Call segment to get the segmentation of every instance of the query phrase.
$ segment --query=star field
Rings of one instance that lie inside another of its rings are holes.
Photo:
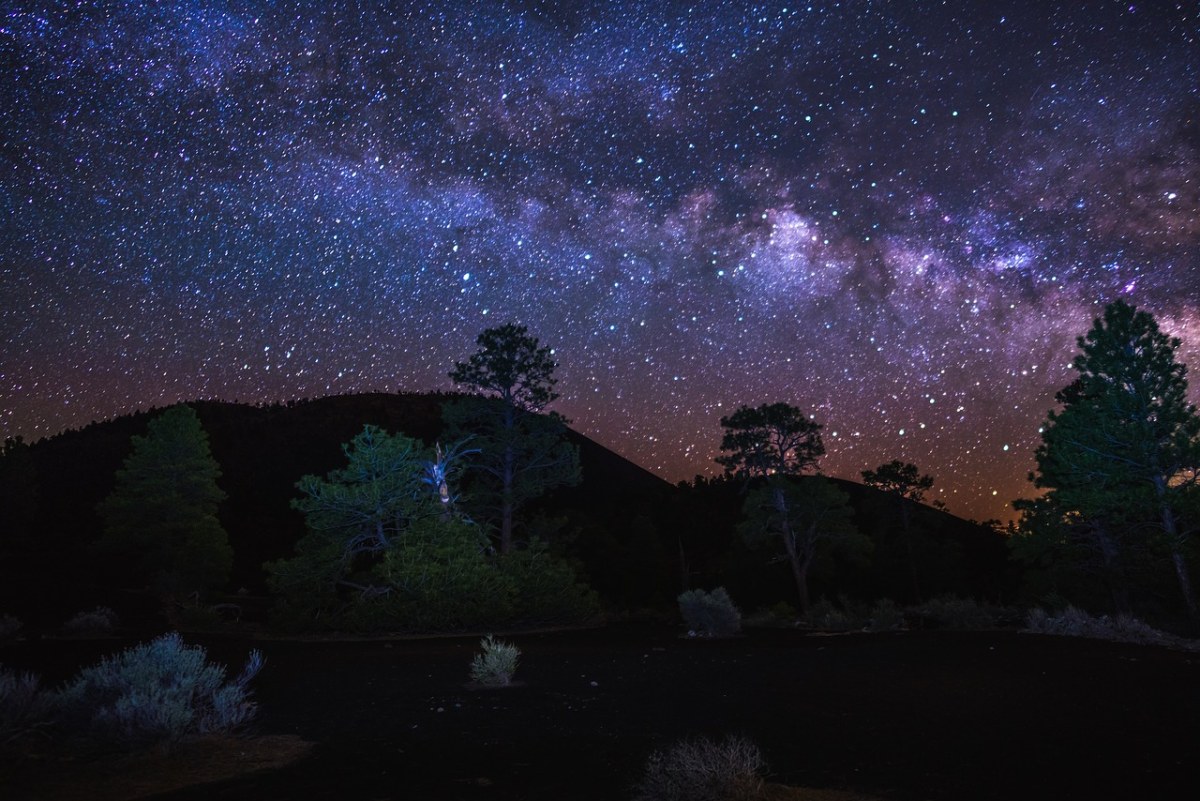
[[[1105,303],[1121,296],[1154,313],[1163,329],[1183,339],[1182,361],[1200,366],[1200,11],[1194,3],[894,2],[363,3],[163,0],[155,3],[5,3],[0,25],[0,434],[34,439],[140,408],[200,397],[259,402],[353,392],[449,389],[447,373],[483,328],[518,320],[557,352],[561,411],[584,433],[672,481],[715,471],[720,417],[742,404],[785,401],[809,410],[825,427],[825,473],[847,477],[899,457],[935,475],[934,496],[965,517],[1008,519],[1010,500],[1025,494],[1040,425],[1069,374],[1076,341]]]

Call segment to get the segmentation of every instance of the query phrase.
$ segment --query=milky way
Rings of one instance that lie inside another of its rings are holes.
[[[980,519],[1010,517],[1008,502],[1031,491],[1025,479],[1052,394],[1068,382],[1075,343],[1105,302],[1124,296],[1184,340],[1181,359],[1200,366],[1200,14],[1195,3],[1032,2],[500,3],[399,4],[165,0],[152,3],[5,3],[0,28],[0,345],[0,433],[34,439],[147,406],[203,397],[256,402],[366,391],[449,389],[448,371],[483,328],[517,320],[557,352],[561,410],[578,429],[671,481],[714,472],[720,417],[742,404],[788,401],[825,424],[825,473],[847,477],[899,457],[936,476],[935,492],[953,511]]]

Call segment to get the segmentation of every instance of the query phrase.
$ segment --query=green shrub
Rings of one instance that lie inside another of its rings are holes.
[[[72,636],[102,636],[111,634],[118,625],[119,619],[116,613],[110,608],[98,605],[94,610],[78,613],[63,624],[63,633]]]
[[[499,562],[500,572],[510,580],[514,591],[513,612],[515,617],[528,621],[563,623],[577,623],[593,619],[601,612],[598,596],[585,584],[579,582],[574,570],[566,561],[551,554],[543,542],[534,538],[526,547],[501,556]]]
[[[227,683],[225,667],[207,662],[205,648],[185,645],[176,632],[126,650],[82,671],[61,692],[56,701],[67,729],[110,743],[127,746],[174,742],[187,735],[232,730],[250,720],[256,711],[247,686],[264,664],[261,652],[253,650],[240,676]]]
[[[769,612],[781,623],[787,625],[793,625],[798,619],[799,615],[797,610],[793,605],[785,601],[780,601],[771,606]]]
[[[414,523],[406,530],[400,543],[386,552],[382,565],[376,572],[382,584],[390,590],[387,596],[359,602],[355,615],[374,623],[371,628],[396,627],[424,630],[444,630],[505,621],[513,617],[513,582],[490,563],[486,554],[487,538],[478,527],[459,520],[426,519]]]
[[[718,587],[710,592],[698,589],[684,592],[677,597],[681,614],[690,630],[701,636],[716,637],[732,636],[741,630],[741,614],[723,587]]]
[[[520,650],[513,644],[496,640],[489,635],[480,641],[482,652],[474,657],[470,671],[470,677],[476,683],[489,686],[506,686],[510,684],[519,662]]]
[[[761,753],[753,743],[743,737],[730,737],[719,743],[706,739],[684,741],[651,756],[642,779],[635,789],[634,801],[755,801],[764,797],[764,783],[761,774],[766,766]]]
[[[840,606],[824,598],[811,606],[806,616],[806,621],[813,627],[824,631],[837,632],[857,631],[866,628],[869,622],[869,616],[866,608],[852,602],[844,596],[839,598]]]

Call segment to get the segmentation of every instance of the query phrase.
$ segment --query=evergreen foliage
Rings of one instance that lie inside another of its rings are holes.
[[[893,497],[896,502],[905,551],[912,585],[913,599],[919,602],[921,598],[919,574],[913,547],[912,505],[923,502],[925,492],[932,488],[934,480],[931,476],[921,474],[919,468],[914,464],[893,460],[874,469],[861,472],[864,483]]]
[[[484,330],[476,338],[477,351],[464,362],[457,362],[449,377],[456,383],[463,385],[476,392],[497,397],[507,405],[529,412],[540,412],[559,395],[553,390],[557,380],[552,376],[556,365],[550,348],[539,344],[538,340],[530,335],[526,327],[510,323]]]
[[[925,492],[932,488],[935,480],[930,476],[921,474],[919,468],[914,464],[893,460],[878,467],[874,470],[866,470],[861,472],[864,483],[883,492],[920,503],[924,500]]]
[[[297,545],[296,556],[268,564],[269,584],[279,600],[276,621],[298,628],[325,627],[365,631],[382,629],[451,630],[506,621],[550,618],[580,620],[596,613],[595,597],[577,581],[572,570],[538,546],[495,556],[481,528],[457,512],[451,483],[457,470],[446,467],[448,455],[461,452],[457,449],[431,451],[416,440],[368,425],[344,449],[347,465],[331,471],[325,479],[305,475],[296,485],[304,495],[293,504],[306,515],[309,530]]]
[[[457,629],[488,622],[511,619],[515,613],[514,598],[515,590],[510,579],[499,570],[487,553],[488,540],[479,527],[459,519],[447,521],[432,517],[416,523],[407,531],[402,542],[387,551],[377,574],[390,591],[388,615],[397,623],[420,630],[440,630]]]
[[[528,334],[527,328],[511,323],[482,331],[475,341],[479,349],[464,362],[457,362],[448,377],[480,395],[447,403],[442,412],[449,431],[455,436],[470,437],[472,446],[480,450],[470,491],[474,508],[481,512],[480,517],[495,524],[500,552],[507,553],[514,548],[514,533],[518,515],[529,501],[558,486],[573,485],[580,482],[578,449],[566,441],[566,420],[556,414],[540,414],[557,396],[553,372],[556,366],[550,349]]]
[[[1106,306],[1086,335],[1077,341],[1081,351],[1072,362],[1078,378],[1055,397],[1062,407],[1049,413],[1036,454],[1037,468],[1034,484],[1047,492],[1040,500],[1019,502],[1026,515],[1021,530],[1044,548],[1062,553],[1070,550],[1092,551],[1113,588],[1113,600],[1119,612],[1128,611],[1127,595],[1133,554],[1159,552],[1169,557],[1183,601],[1194,617],[1198,612],[1187,558],[1200,522],[1197,473],[1200,463],[1200,416],[1187,399],[1186,367],[1174,358],[1181,342],[1162,333],[1151,315],[1119,300]]]
[[[524,547],[499,556],[498,562],[501,572],[512,583],[512,603],[523,619],[540,623],[578,623],[594,619],[601,611],[598,595],[585,583],[579,580],[575,570],[567,561],[551,552],[550,546],[535,537]]]
[[[29,445],[20,436],[5,439],[0,454],[0,533],[0,554],[7,552],[23,552],[33,548],[38,527],[39,478],[37,469],[31,456]]]
[[[715,461],[724,466],[727,474],[748,478],[779,474],[797,474],[816,467],[817,460],[826,452],[820,434],[822,426],[804,415],[802,411],[786,403],[772,403],[753,408],[744,405],[727,417],[721,417],[720,424],[725,430],[720,448],[725,454]]]
[[[798,481],[788,476],[773,476],[748,493],[744,506],[744,518],[738,529],[750,545],[770,541],[778,543],[791,567],[801,614],[807,613],[810,604],[808,588],[809,573],[820,551],[843,550],[857,555],[870,552],[871,542],[859,533],[852,521],[853,513],[848,496],[827,479],[817,476]]]
[[[98,544],[101,549],[127,557],[134,570],[134,578],[150,581],[160,592],[177,597],[218,588],[228,580],[233,554],[216,512],[225,495],[216,482],[222,473],[210,453],[207,436],[195,412],[185,404],[170,408],[149,422],[146,436],[132,437],[132,451],[117,474],[115,488],[98,507],[105,523],[103,536]]]

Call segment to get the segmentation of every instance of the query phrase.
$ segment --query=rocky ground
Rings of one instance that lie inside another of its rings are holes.
[[[596,630],[512,636],[524,652],[515,687],[482,690],[468,685],[467,669],[478,644],[474,637],[385,642],[247,642],[203,638],[213,659],[237,666],[251,647],[261,647],[269,661],[254,685],[261,710],[252,732],[288,758],[275,760],[246,743],[240,749],[249,771],[230,779],[215,768],[236,759],[237,750],[160,756],[153,771],[135,760],[98,766],[115,784],[109,795],[154,792],[156,784],[131,784],[139,771],[178,774],[191,786],[154,795],[163,799],[459,799],[628,800],[650,753],[685,737],[745,735],[764,751],[773,784],[844,791],[883,799],[1186,798],[1196,786],[1194,760],[1200,746],[1200,656],[1166,649],[1012,632],[965,633],[936,631],[825,636],[767,629],[722,641],[686,640],[671,628],[622,626]],[[39,670],[53,683],[122,644],[43,641],[0,649],[0,663]],[[25,764],[10,774],[8,798],[67,797],[73,782],[97,790],[96,767],[61,761]],[[184,763],[208,761],[213,782],[197,785],[205,772]]]

